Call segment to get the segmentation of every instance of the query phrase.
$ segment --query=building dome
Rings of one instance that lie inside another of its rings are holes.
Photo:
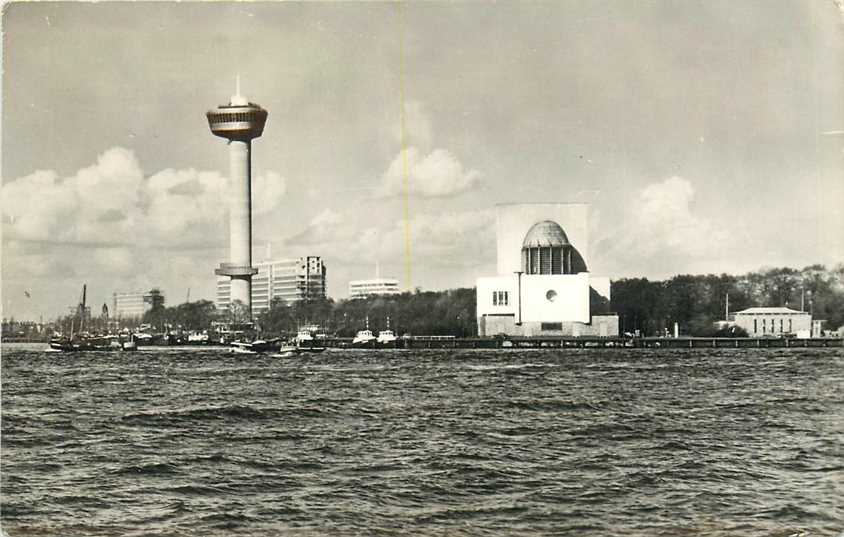
[[[533,225],[527,233],[523,242],[522,248],[532,248],[561,247],[570,245],[568,238],[562,228],[555,222],[548,220],[544,220]]]
[[[544,274],[548,275],[573,274],[586,271],[586,266],[577,250],[572,246],[562,228],[555,222],[548,220],[544,220],[534,224],[527,233],[524,239],[522,247],[522,271],[526,274]]]

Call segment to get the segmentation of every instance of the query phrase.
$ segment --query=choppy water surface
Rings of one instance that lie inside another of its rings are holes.
[[[844,529],[844,354],[841,349],[646,351],[518,351],[332,352],[290,359],[234,355],[215,350],[148,350],[133,354],[50,354],[38,346],[2,348],[2,527],[10,535],[483,535],[813,535],[838,536]]]

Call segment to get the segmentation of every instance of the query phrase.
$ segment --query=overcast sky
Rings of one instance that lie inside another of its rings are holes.
[[[595,275],[661,278],[679,273],[742,272],[768,266],[844,263],[844,11],[837,1],[724,1],[362,4],[354,3],[6,3],[3,21],[2,157],[3,195],[2,283],[4,316],[52,318],[78,301],[83,282],[96,309],[115,292],[163,288],[169,305],[214,296],[214,267],[228,256],[225,141],[210,134],[204,112],[228,100],[239,72],[244,94],[270,111],[263,137],[253,142],[254,247],[257,261],[271,243],[273,257],[320,255],[326,261],[331,297],[345,297],[349,279],[372,277],[378,260],[382,275],[398,277],[402,286],[438,289],[473,285],[476,277],[495,274],[494,204],[527,201],[591,202],[591,268]],[[410,282],[406,271],[404,163],[409,171]]]

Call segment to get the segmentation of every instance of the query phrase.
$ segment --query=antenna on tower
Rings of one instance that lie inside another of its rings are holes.
[[[248,105],[247,99],[241,94],[240,83],[240,77],[238,73],[236,76],[236,90],[235,95],[231,96],[230,103],[232,105],[244,106]]]

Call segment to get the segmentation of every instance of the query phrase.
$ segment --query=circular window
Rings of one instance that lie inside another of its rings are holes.
[[[552,302],[556,299],[557,295],[557,292],[553,290],[549,290],[546,294],[546,298],[547,300]]]

